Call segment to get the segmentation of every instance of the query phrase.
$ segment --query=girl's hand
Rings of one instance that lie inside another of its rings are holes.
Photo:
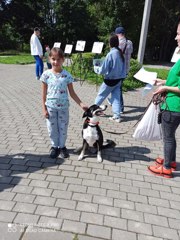
[[[85,104],[81,102],[80,105],[83,110],[86,111],[89,107],[85,105]]]
[[[47,110],[44,110],[43,113],[44,116],[47,120],[49,118],[49,114]]]

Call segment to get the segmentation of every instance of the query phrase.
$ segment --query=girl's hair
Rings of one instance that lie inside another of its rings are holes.
[[[64,58],[64,51],[63,53],[62,49],[55,47],[53,47],[50,52],[49,54],[50,58],[54,53],[57,53],[58,54],[60,58]]]
[[[124,56],[121,49],[119,47],[119,40],[117,35],[116,34],[112,34],[110,37],[109,42],[111,48],[113,48],[113,47],[117,49],[118,49],[118,50],[123,61],[124,63]]]

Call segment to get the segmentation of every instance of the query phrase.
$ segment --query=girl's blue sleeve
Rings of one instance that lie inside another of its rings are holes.
[[[108,53],[102,65],[99,69],[98,73],[103,75],[109,73],[111,68],[111,61],[110,56]]]

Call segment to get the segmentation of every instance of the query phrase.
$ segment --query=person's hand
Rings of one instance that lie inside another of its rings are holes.
[[[43,59],[43,55],[38,56],[42,59]]]
[[[49,118],[49,114],[47,110],[44,110],[43,113],[44,116],[47,120]]]
[[[81,108],[85,111],[86,111],[89,107],[83,103],[80,103]]]
[[[166,82],[166,80],[160,79],[158,78],[154,80],[154,85],[157,86],[161,86],[165,84]]]
[[[152,94],[154,95],[163,93],[167,91],[167,90],[166,86],[161,86]]]

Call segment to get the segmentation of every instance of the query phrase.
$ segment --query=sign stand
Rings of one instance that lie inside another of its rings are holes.
[[[70,57],[70,56],[72,52],[73,45],[69,44],[66,44],[65,48],[64,53],[67,57],[66,60],[65,65],[68,67],[72,65],[72,61]]]
[[[100,55],[102,52],[103,47],[104,43],[102,42],[94,42],[92,49],[92,53],[96,53],[95,54],[93,61],[93,65],[95,70],[95,67],[100,67],[102,64],[102,60],[100,59]],[[96,73],[96,92],[97,90],[98,82],[99,76],[100,75]]]
[[[79,60],[78,68],[80,76],[79,79],[76,79],[80,81],[81,86],[82,86],[84,79],[82,79],[82,67],[83,61],[82,52],[84,51],[85,47],[86,41],[77,41],[75,50],[77,51],[77,55],[76,59],[73,64],[72,67],[72,72],[74,71],[74,67],[78,61]]]

